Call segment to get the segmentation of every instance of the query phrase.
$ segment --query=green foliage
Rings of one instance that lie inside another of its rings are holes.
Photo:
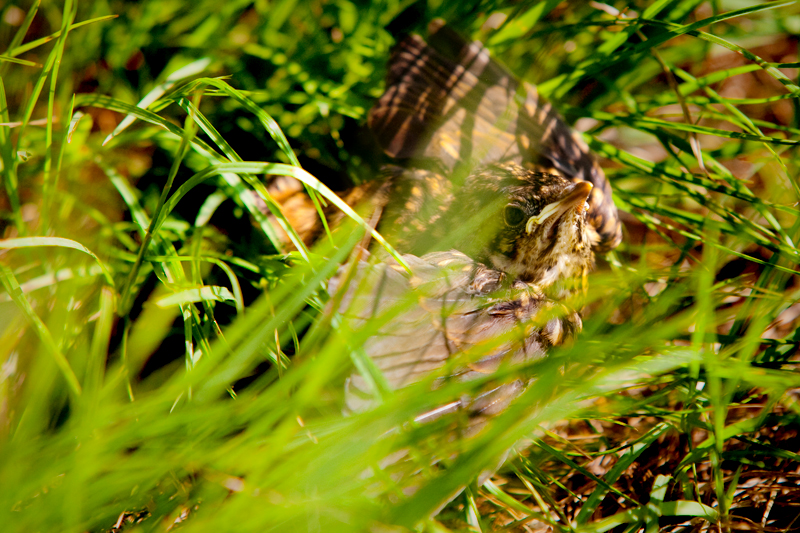
[[[800,29],[800,13],[794,3],[668,1],[572,5],[556,2],[353,2],[345,0],[66,2],[4,6],[0,11],[0,229],[0,473],[0,521],[3,531],[108,531],[123,512],[143,518],[135,530],[245,531],[480,530],[540,523],[561,531],[656,530],[691,519],[699,529],[736,529],[748,467],[777,472],[797,468],[798,446],[769,430],[797,424],[798,268],[798,150],[796,55],[791,35]],[[416,415],[481,387],[482,382],[452,383],[430,390],[436,378],[384,396],[380,405],[360,415],[341,416],[343,381],[360,362],[358,348],[377,326],[351,331],[327,311],[325,284],[362,238],[358,213],[348,211],[354,225],[306,250],[264,185],[266,175],[296,176],[317,201],[350,210],[330,189],[373,179],[384,159],[364,133],[365,114],[379,94],[395,31],[418,30],[438,16],[483,42],[517,75],[536,84],[571,121],[578,121],[591,148],[602,157],[626,226],[626,239],[592,274],[584,330],[575,343],[528,367],[504,370],[538,376],[521,398],[474,438],[441,442],[442,424],[413,424]],[[396,450],[406,450],[420,477],[416,493],[404,495],[389,474],[367,473]],[[500,476],[477,487],[478,474],[495,468],[508,449],[528,439]],[[651,464],[645,487],[628,480],[631,468]],[[299,251],[285,253],[275,225],[287,232]],[[586,442],[565,442],[577,427],[592,427]],[[430,517],[466,485],[468,490],[435,519]],[[427,458],[435,451],[447,468],[432,468]],[[273,213],[262,215],[254,191]],[[672,455],[647,464],[663,448]]]

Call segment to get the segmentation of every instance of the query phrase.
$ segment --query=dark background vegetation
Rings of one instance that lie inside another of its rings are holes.
[[[0,201],[0,526],[3,531],[158,531],[172,529],[199,531],[488,531],[799,530],[798,411],[798,184],[797,51],[800,10],[794,2],[695,1],[615,2],[354,2],[342,0],[76,2],[9,3],[0,9],[0,144],[3,186]],[[341,381],[353,370],[349,351],[368,334],[314,323],[328,298],[323,286],[359,238],[324,239],[309,251],[281,251],[253,199],[269,175],[291,175],[338,190],[373,179],[385,160],[365,127],[366,113],[383,89],[386,60],[399,35],[421,31],[436,17],[485,44],[517,76],[538,86],[601,157],[625,225],[623,245],[597,261],[582,336],[536,369],[542,377],[477,439],[436,444],[434,427],[406,427],[415,414],[439,404],[454,389],[425,392],[427,384],[388,396],[374,411],[342,418]],[[419,451],[421,490],[409,497],[393,489],[391,479],[364,476],[365,469],[401,447]],[[491,480],[478,487],[475,478],[516,442],[518,451]],[[426,469],[426,446],[453,448],[446,468]],[[466,489],[435,518],[430,516],[464,485]]]

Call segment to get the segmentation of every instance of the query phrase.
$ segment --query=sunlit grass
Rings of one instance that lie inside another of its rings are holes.
[[[797,424],[798,188],[795,52],[780,52],[800,14],[788,1],[753,5],[689,2],[624,5],[438,5],[395,19],[405,4],[357,5],[345,2],[204,3],[162,2],[5,6],[0,27],[0,152],[3,179],[0,316],[0,523],[3,531],[108,531],[123,513],[141,520],[138,531],[183,529],[208,531],[449,530],[517,530],[656,531],[690,523],[700,530],[736,530],[750,523],[788,529],[797,499],[798,447],[787,428]],[[387,23],[421,30],[436,15],[485,42],[515,73],[538,85],[566,116],[584,126],[587,142],[602,158],[627,230],[622,246],[599,261],[590,283],[584,329],[574,344],[555,351],[548,359],[502,372],[537,376],[516,403],[471,439],[443,439],[445,423],[415,424],[416,415],[481,387],[482,381],[431,387],[434,378],[393,393],[386,390],[375,409],[343,417],[343,382],[359,361],[356,350],[378,325],[351,330],[330,313],[326,284],[363,236],[358,222],[306,250],[265,190],[265,175],[294,175],[322,201],[345,207],[330,189],[372,178],[385,160],[359,129],[381,86],[392,39]],[[252,192],[263,199],[299,251],[287,253]],[[477,487],[480,472],[491,471],[515,443],[516,451],[495,478]],[[396,450],[407,450],[406,462],[375,468]],[[404,469],[417,471],[413,477],[391,477]],[[432,518],[463,486],[468,489]],[[775,514],[764,514],[770,492]]]

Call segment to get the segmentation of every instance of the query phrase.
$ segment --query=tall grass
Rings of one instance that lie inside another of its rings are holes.
[[[793,2],[760,3],[683,1],[624,4],[504,3],[303,2],[72,2],[4,6],[0,26],[0,141],[3,179],[0,326],[0,519],[3,531],[109,531],[118,520],[139,521],[129,530],[252,531],[538,530],[623,531],[674,529],[796,528],[797,425],[798,208],[796,37],[800,13]],[[621,247],[601,259],[592,277],[583,331],[575,343],[520,371],[538,376],[515,404],[474,438],[443,442],[438,424],[412,424],[414,416],[482,383],[454,383],[431,391],[430,381],[382,396],[380,404],[365,413],[342,417],[342,382],[353,370],[359,346],[376,326],[351,331],[326,312],[326,284],[362,237],[357,225],[286,254],[273,223],[293,234],[264,187],[266,175],[291,175],[301,180],[320,202],[341,203],[329,189],[372,179],[384,161],[363,131],[366,112],[381,92],[384,68],[396,28],[421,30],[437,15],[483,42],[516,74],[533,83],[582,129],[610,178],[627,233]],[[396,478],[372,468],[399,449],[408,450],[417,491],[408,496]],[[493,468],[515,443],[517,450],[496,477],[477,487],[477,475]],[[271,207],[276,223],[260,212],[253,190]],[[436,518],[431,515],[466,487]],[[434,453],[447,468],[429,466]]]

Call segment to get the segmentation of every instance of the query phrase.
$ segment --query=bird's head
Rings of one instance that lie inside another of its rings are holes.
[[[543,288],[569,280],[583,280],[593,262],[590,237],[586,221],[586,201],[592,189],[591,183],[580,181],[574,183],[558,175],[531,171],[513,163],[489,166],[467,177],[460,195],[464,202],[453,202],[456,209],[463,209],[462,216],[481,210],[479,229],[462,244],[464,249],[472,249],[472,257],[505,273],[512,279],[517,279]]]

